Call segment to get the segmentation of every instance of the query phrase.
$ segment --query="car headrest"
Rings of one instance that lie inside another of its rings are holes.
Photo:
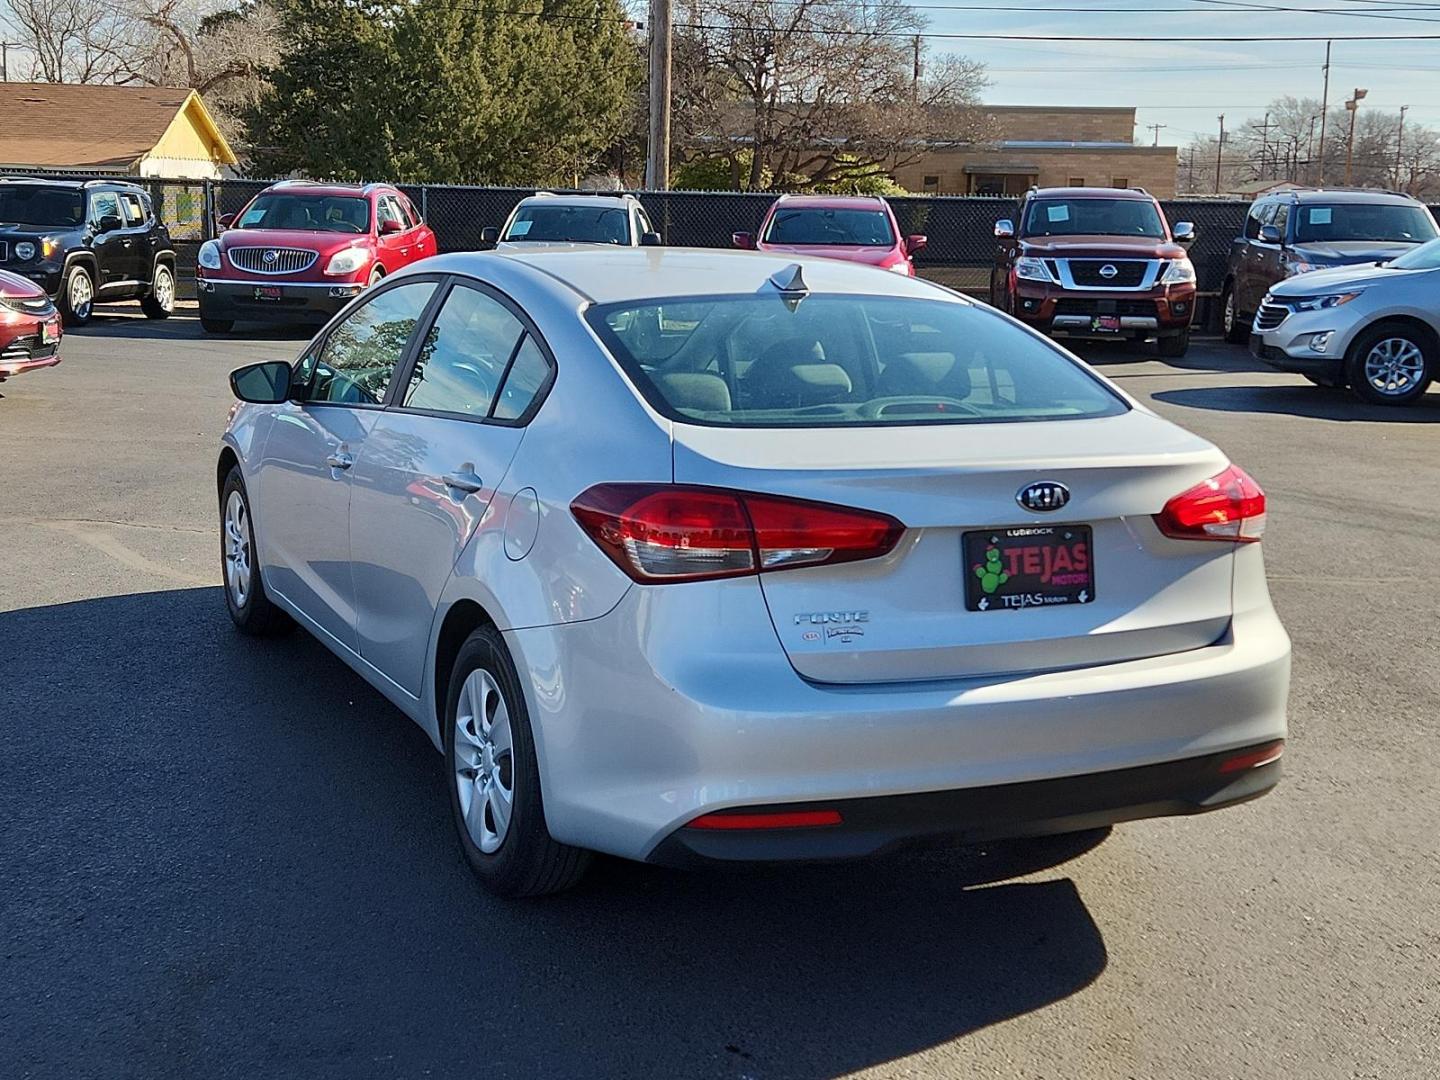
[[[970,395],[972,387],[968,369],[951,352],[909,352],[898,355],[887,365],[879,377],[877,388],[879,396],[919,396],[936,395],[963,400]]]
[[[658,375],[655,380],[667,401],[676,409],[700,412],[729,412],[732,407],[730,390],[724,379],[716,375],[708,373],[674,373]]]

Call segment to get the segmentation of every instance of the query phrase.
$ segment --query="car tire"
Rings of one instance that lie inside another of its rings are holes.
[[[473,632],[461,646],[453,668],[443,714],[445,760],[452,817],[466,861],[486,890],[503,897],[537,896],[562,891],[579,881],[589,864],[590,852],[554,841],[546,827],[537,758],[525,700],[512,659],[498,630],[484,625]]]
[[[149,319],[166,319],[173,313],[176,289],[174,272],[167,263],[157,263],[154,268],[150,290],[141,300],[142,311]]]
[[[1363,400],[1377,405],[1399,406],[1411,404],[1424,395],[1436,373],[1438,347],[1434,336],[1407,323],[1379,323],[1360,334],[1347,354],[1345,370],[1349,387]]]
[[[199,321],[204,332],[212,334],[228,334],[233,328],[234,324],[233,320],[207,318],[202,316]]]
[[[95,290],[94,279],[88,270],[82,264],[74,263],[64,275],[58,299],[58,303],[65,326],[82,326],[89,321],[93,313]]]
[[[385,274],[383,268],[377,265],[372,269],[367,282],[367,289],[372,287],[384,278]]]
[[[1170,358],[1181,358],[1187,354],[1190,343],[1190,331],[1186,329],[1177,333],[1161,336],[1158,340],[1158,352],[1161,357]]]
[[[243,634],[260,637],[275,636],[289,631],[295,625],[289,615],[275,605],[266,594],[256,553],[253,525],[247,493],[239,467],[234,465],[226,477],[220,499],[220,537],[222,585],[231,619]]]
[[[1232,283],[1227,283],[1222,291],[1221,304],[1221,329],[1225,342],[1232,344],[1245,344],[1249,337],[1249,328],[1238,308]]]

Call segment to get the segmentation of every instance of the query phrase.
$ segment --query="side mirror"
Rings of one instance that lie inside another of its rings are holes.
[[[278,404],[290,399],[292,371],[290,364],[284,361],[271,361],[251,365],[237,369],[230,374],[229,381],[234,396],[245,402],[260,404]]]
[[[98,220],[97,229],[97,233],[105,233],[121,229],[123,224],[121,218],[115,215],[104,215]]]
[[[482,244],[491,245],[497,244],[499,240],[499,229],[496,227],[483,227],[480,236]]]
[[[732,235],[732,245],[737,248],[747,250],[756,250],[756,239],[755,234],[748,232],[734,232]]]
[[[1173,230],[1173,235],[1175,242],[1183,245],[1193,243],[1196,236],[1196,229],[1193,223],[1186,221],[1176,223]]]
[[[640,246],[662,246],[663,242],[661,235],[655,231],[649,231],[642,233],[640,239]]]
[[[1276,226],[1269,224],[1261,226],[1259,232],[1259,240],[1265,243],[1280,244],[1282,239],[1280,231]]]
[[[400,233],[404,230],[404,226],[401,222],[394,219],[386,219],[380,223],[379,231],[380,235],[391,235]]]
[[[999,219],[994,226],[994,236],[997,238],[1012,238],[1015,234],[1015,229],[1013,221],[1009,219]]]
[[[217,221],[219,229],[223,230],[232,227],[237,215],[233,213],[228,213],[220,216]]]
[[[907,254],[912,255],[924,249],[928,244],[928,236],[920,234],[913,234],[906,236],[904,244]]]

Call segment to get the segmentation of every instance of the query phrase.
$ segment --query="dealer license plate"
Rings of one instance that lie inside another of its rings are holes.
[[[283,297],[283,292],[281,286],[256,286],[254,289],[254,300],[281,300]]]
[[[1095,599],[1092,530],[1087,524],[1011,527],[967,532],[962,535],[966,610],[985,612],[1090,603]]]
[[[1093,332],[1108,333],[1117,333],[1121,331],[1121,323],[1119,315],[1094,315],[1092,319],[1091,328]]]

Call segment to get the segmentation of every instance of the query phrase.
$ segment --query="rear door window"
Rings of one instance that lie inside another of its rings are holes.
[[[402,402],[408,408],[446,412],[474,418],[488,417],[524,330],[521,323],[502,303],[476,289],[457,285],[446,298],[421,347]]]
[[[126,193],[121,196],[120,201],[124,216],[124,220],[127,227],[138,227],[144,224],[145,218],[145,212],[139,198],[135,195]]]

